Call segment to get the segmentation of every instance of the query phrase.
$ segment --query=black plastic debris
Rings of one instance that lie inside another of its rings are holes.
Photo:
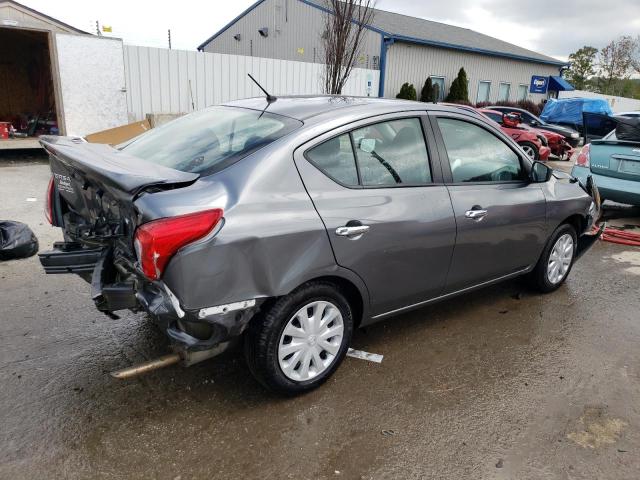
[[[631,118],[620,117],[616,118],[617,122],[616,131],[616,138],[619,140],[624,140],[629,141],[640,142],[640,118]]]
[[[37,253],[39,246],[37,238],[31,229],[24,223],[13,221],[0,221],[0,261],[21,258],[26,258],[34,255]]]

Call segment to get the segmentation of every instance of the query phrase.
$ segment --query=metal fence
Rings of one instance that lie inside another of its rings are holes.
[[[271,93],[278,95],[318,94],[322,92],[321,82],[323,65],[313,63],[202,52],[164,49],[125,45],[124,50],[127,102],[130,121],[142,120],[146,114],[171,114],[186,113],[209,106],[236,99],[262,95],[261,91],[246,77],[249,72]],[[343,91],[344,95],[376,96],[378,90],[379,70],[354,69]]]

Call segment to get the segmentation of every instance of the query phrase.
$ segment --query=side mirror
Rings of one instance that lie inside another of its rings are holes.
[[[536,127],[540,125],[538,121],[536,120],[531,120],[530,125]]]
[[[553,170],[549,166],[544,163],[537,161],[535,161],[532,166],[530,178],[533,183],[544,183],[548,181],[551,177]]]

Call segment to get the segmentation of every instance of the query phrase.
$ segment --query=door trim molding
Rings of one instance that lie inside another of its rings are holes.
[[[370,318],[373,320],[380,320],[387,317],[424,306],[433,303],[450,298],[451,297],[477,289],[512,278],[516,277],[529,272],[532,268],[532,266],[527,267],[506,275],[505,275],[468,287],[427,300],[379,314]]]

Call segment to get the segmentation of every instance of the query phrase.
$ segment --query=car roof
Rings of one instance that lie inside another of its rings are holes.
[[[525,112],[530,114],[533,115],[532,113],[524,109],[518,107],[514,107],[502,105],[497,105],[493,106],[489,106],[485,107],[486,109],[495,110],[502,109],[506,109],[521,112]]]
[[[258,110],[265,110],[271,113],[287,116],[302,121],[328,113],[339,116],[346,116],[363,113],[371,113],[380,114],[389,112],[417,110],[421,111],[430,110],[460,112],[460,108],[454,106],[395,99],[333,95],[318,95],[314,96],[280,96],[269,104],[265,97],[256,97],[228,102],[223,105]]]

